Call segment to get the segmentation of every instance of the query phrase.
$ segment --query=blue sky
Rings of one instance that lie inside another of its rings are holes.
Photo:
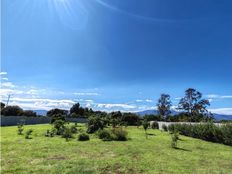
[[[1,97],[4,102],[7,98],[7,94],[11,94],[10,104],[17,104],[26,109],[49,109],[53,107],[69,108],[72,104],[78,101],[83,105],[97,109],[109,111],[113,110],[134,111],[149,109],[155,109],[156,102],[161,93],[167,93],[171,95],[174,107],[178,102],[180,97],[184,96],[184,90],[190,87],[196,88],[203,93],[205,98],[210,99],[211,103],[210,110],[219,113],[232,114],[232,72],[231,68],[232,62],[232,2],[215,0],[196,1],[148,0],[139,1],[127,0],[78,0],[2,0],[1,9],[2,31],[1,74],[2,82]]]

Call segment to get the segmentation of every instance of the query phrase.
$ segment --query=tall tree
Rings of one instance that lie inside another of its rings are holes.
[[[158,101],[157,106],[158,111],[160,115],[163,119],[167,117],[171,112],[171,109],[170,111],[172,104],[170,99],[170,95],[166,94],[161,94],[161,96]]]
[[[199,117],[199,115],[203,115],[203,116],[208,114],[207,106],[211,105],[210,104],[209,100],[203,99],[202,98],[202,94],[198,91],[196,89],[190,88],[185,91],[185,95],[180,101],[178,107],[178,109],[184,111],[189,117],[190,115],[191,121],[200,121],[195,119]]]
[[[52,109],[47,112],[47,115],[48,117],[52,117],[54,115],[61,114],[59,115],[67,116],[68,112],[69,111],[65,110],[56,108],[54,109]]]

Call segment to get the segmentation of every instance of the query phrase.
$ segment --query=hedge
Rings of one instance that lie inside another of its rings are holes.
[[[219,126],[217,126],[212,123],[204,123],[202,124],[172,124],[168,126],[168,130],[172,132],[178,131],[179,133],[183,135],[188,136],[195,138],[197,138],[208,141],[220,143],[232,146],[232,124],[226,124]]]

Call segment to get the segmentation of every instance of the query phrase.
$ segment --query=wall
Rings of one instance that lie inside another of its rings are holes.
[[[17,125],[17,124],[22,122],[27,125],[38,124],[45,124],[50,123],[51,119],[52,118],[42,116],[40,117],[33,117],[17,116],[1,116],[1,123],[0,125],[3,126],[12,126]],[[71,122],[86,123],[87,121],[87,119],[85,118],[66,118],[66,121]]]

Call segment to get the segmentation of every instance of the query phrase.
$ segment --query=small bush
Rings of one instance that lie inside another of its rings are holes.
[[[54,137],[56,133],[56,129],[54,128],[50,130],[48,130],[46,131],[45,136],[48,137]]]
[[[147,134],[147,130],[149,126],[149,122],[146,120],[144,120],[142,124],[145,132],[146,138],[148,138]]]
[[[164,131],[168,131],[168,127],[164,124],[163,123],[162,128]]]
[[[154,121],[151,123],[151,128],[154,129],[159,129],[159,125],[158,122]]]
[[[23,134],[24,126],[23,124],[19,124],[18,127],[18,135],[22,135]]]
[[[78,141],[88,141],[90,139],[88,134],[84,133],[80,133],[82,134],[79,134],[78,139]]]
[[[112,132],[114,136],[114,140],[119,141],[126,141],[127,139],[127,134],[128,134],[126,130],[124,130],[121,128],[114,128],[112,131]]]
[[[66,126],[62,135],[63,136],[61,137],[66,139],[66,141],[70,141],[68,140],[74,137],[73,136],[72,133],[71,128],[67,127]]]
[[[89,118],[88,122],[88,126],[87,133],[93,133],[99,130],[99,129],[103,129],[104,127],[104,123],[102,119],[100,117],[96,116],[93,116]]]
[[[107,130],[103,129],[104,130],[99,130],[97,134],[100,140],[101,139],[104,141],[110,141],[114,140],[114,135],[113,137],[112,131]]]
[[[57,120],[53,123],[55,130],[56,128],[56,134],[58,135],[62,135],[64,133],[65,129],[65,122],[62,120]]]
[[[177,132],[173,132],[175,133],[171,134],[171,147],[173,148],[177,148],[177,143],[179,139],[179,133]]]
[[[31,139],[31,137],[30,137],[33,131],[32,129],[28,129],[30,130],[26,131],[25,135],[25,139]]]
[[[72,133],[74,134],[78,132],[77,126],[76,125],[72,125],[71,128],[70,128]]]

